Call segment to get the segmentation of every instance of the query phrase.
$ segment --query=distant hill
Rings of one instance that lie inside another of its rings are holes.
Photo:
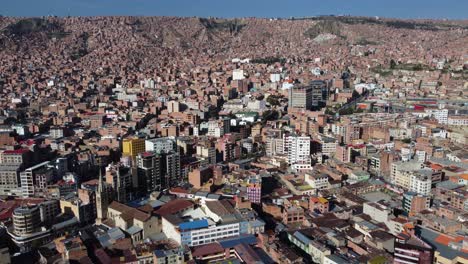
[[[0,52],[9,52],[14,51],[20,54],[32,54],[36,52],[45,56],[51,52],[58,53],[74,61],[90,61],[102,59],[103,51],[116,58],[125,54],[138,64],[148,56],[155,58],[184,56],[188,58],[193,54],[222,58],[247,57],[261,61],[265,58],[276,60],[280,58],[317,56],[320,47],[348,47],[352,45],[371,46],[376,48],[385,46],[396,47],[409,42],[419,42],[423,49],[443,52],[444,45],[461,45],[468,42],[468,21],[416,20],[380,19],[367,17],[326,16],[307,18],[275,19],[240,18],[236,19],[159,17],[67,17],[29,18],[23,19],[7,17],[0,17]],[[156,59],[153,63],[164,63]]]

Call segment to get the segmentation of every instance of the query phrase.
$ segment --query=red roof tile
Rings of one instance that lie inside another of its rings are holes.
[[[155,213],[162,216],[176,213],[182,211],[182,210],[193,206],[192,202],[188,200],[176,199],[178,200],[172,200],[162,206],[157,210],[153,211]]]

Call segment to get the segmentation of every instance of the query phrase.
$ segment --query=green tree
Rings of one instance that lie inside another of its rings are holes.
[[[395,69],[397,65],[395,61],[396,60],[391,59],[390,64],[390,69]]]
[[[411,138],[406,138],[402,140],[402,142],[407,144],[411,143],[412,139],[411,141]]]
[[[355,90],[353,90],[352,95],[353,100],[354,99],[359,97],[361,95]]]
[[[273,110],[268,110],[264,112],[263,111],[262,117],[263,121],[270,121],[277,120],[279,117],[279,113],[277,111]]]
[[[277,96],[271,95],[265,100],[272,106],[278,106],[280,105],[279,98]]]

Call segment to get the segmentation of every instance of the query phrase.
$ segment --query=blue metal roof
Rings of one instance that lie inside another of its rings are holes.
[[[165,257],[166,255],[166,254],[164,250],[156,250],[154,251],[154,255],[155,255],[160,258]]]
[[[310,239],[298,231],[295,231],[293,235],[300,241],[304,244],[307,245],[310,243],[311,243],[311,239]]]
[[[110,238],[116,240],[123,238],[125,238],[125,235],[120,228],[119,228],[116,227],[111,229],[107,232]]]
[[[257,243],[257,240],[255,236],[253,235],[241,235],[243,236],[238,236],[231,238],[224,239],[217,242],[224,248],[232,248],[239,244],[253,244]]]
[[[452,248],[443,244],[436,242],[437,237],[441,234],[439,233],[431,230],[417,225],[416,229],[416,233],[419,234],[422,240],[431,246],[436,250],[439,251],[442,256],[449,259],[453,259],[459,256],[464,258],[468,258],[468,253],[462,252],[464,251],[459,251]]]
[[[131,235],[135,234],[142,231],[143,229],[137,226],[133,226],[129,228],[125,231]]]
[[[128,206],[136,208],[144,205],[148,203],[149,199],[150,198],[144,198],[142,199],[134,200],[130,202],[127,203]]]
[[[204,228],[208,227],[208,221],[205,219],[201,219],[203,220],[196,220],[188,222],[186,222],[179,224],[179,228],[182,230],[187,230]]]
[[[252,221],[252,226],[254,227],[258,227],[266,225],[265,224],[265,222],[259,219],[256,219],[253,223]]]

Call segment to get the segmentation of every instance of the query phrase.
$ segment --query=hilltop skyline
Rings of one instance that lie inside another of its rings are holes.
[[[189,17],[193,16],[206,17],[224,17],[228,18],[239,17],[300,17],[305,16],[328,15],[375,16],[408,19],[467,19],[466,12],[463,12],[468,9],[468,2],[463,2],[452,0],[442,2],[438,1],[407,1],[399,0],[388,2],[375,3],[375,1],[361,0],[350,2],[345,2],[338,0],[332,0],[327,2],[296,0],[284,5],[282,1],[277,0],[263,1],[248,1],[244,0],[224,2],[220,3],[214,0],[196,1],[177,0],[164,2],[158,1],[140,0],[132,1],[122,0],[108,1],[82,0],[78,1],[66,0],[59,1],[53,0],[34,1],[30,0],[20,0],[3,3],[0,15],[9,16],[17,16],[24,17],[53,15],[59,16],[176,16]]]

